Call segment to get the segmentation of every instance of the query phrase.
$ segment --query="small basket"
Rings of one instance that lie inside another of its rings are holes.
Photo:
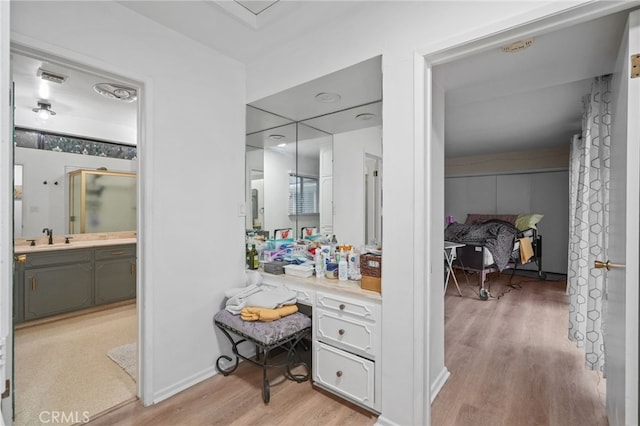
[[[362,276],[374,277],[381,278],[382,256],[378,255],[367,254],[360,256],[360,271]]]

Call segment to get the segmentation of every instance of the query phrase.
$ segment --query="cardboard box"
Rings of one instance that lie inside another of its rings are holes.
[[[380,293],[381,293],[381,278],[379,277],[375,277],[365,276],[363,275],[361,279],[361,288],[367,290],[374,291]]]

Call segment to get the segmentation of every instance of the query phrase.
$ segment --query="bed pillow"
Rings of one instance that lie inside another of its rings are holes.
[[[544,215],[540,214],[531,214],[527,215],[521,215],[517,218],[515,222],[515,226],[521,231],[532,228],[537,229],[536,225],[541,221]]]
[[[518,217],[517,213],[513,215],[499,214],[468,214],[466,219],[465,224],[479,224],[487,222],[488,220],[495,219],[504,220],[502,221],[508,222],[513,225],[515,225],[515,222]]]

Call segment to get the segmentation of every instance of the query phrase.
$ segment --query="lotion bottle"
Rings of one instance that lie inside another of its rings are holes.
[[[348,280],[348,266],[347,257],[343,254],[345,253],[341,253],[340,260],[338,266],[338,277],[340,281],[344,281]]]

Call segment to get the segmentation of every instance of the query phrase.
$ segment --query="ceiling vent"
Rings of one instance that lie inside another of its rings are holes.
[[[132,102],[137,100],[137,90],[133,88],[117,84],[109,83],[98,83],[93,86],[94,90],[99,94],[110,99],[116,100],[124,102]]]
[[[534,42],[534,38],[528,38],[530,39],[521,40],[508,45],[502,47],[501,50],[506,53],[515,53],[523,50],[531,46]]]
[[[39,68],[37,71],[37,76],[42,78],[42,79],[60,84],[64,83],[66,81],[67,77],[63,75],[59,74]]]

